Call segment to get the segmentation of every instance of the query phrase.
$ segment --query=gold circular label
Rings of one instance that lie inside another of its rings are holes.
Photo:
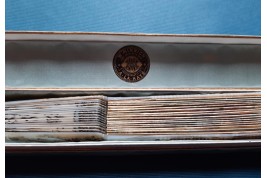
[[[145,51],[141,48],[140,47],[131,45],[132,46],[126,46],[118,50],[113,59],[113,68],[117,76],[121,79],[127,82],[137,82],[143,79],[147,74],[149,70],[150,66],[150,62],[149,57]]]

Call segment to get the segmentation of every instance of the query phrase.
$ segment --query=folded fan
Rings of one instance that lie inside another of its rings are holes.
[[[115,137],[120,139],[125,138],[131,140],[130,136],[138,140],[155,139],[196,140],[211,139],[253,139],[260,138],[261,120],[261,97],[260,92],[249,92],[245,93],[202,94],[159,96],[135,97],[116,97],[94,96],[73,97],[18,101],[6,102],[6,114],[5,119],[6,141],[19,142],[56,142],[104,140],[109,140]]]
[[[65,141],[101,140],[103,140],[106,133],[106,123],[107,101],[106,97],[100,96],[88,96],[84,97],[72,97],[48,99],[32,100],[20,101],[6,102],[6,116],[5,120],[6,140],[11,141],[36,141],[40,142]]]

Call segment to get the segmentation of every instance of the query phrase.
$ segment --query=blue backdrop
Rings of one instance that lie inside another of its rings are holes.
[[[102,32],[122,32],[180,34],[228,34],[251,35],[261,35],[260,0],[6,0],[6,30],[20,30],[43,31],[79,31]]]

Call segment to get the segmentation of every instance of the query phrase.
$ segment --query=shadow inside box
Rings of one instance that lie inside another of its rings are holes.
[[[198,150],[190,151],[186,150],[180,151],[167,151],[141,152],[129,151],[125,152],[85,153],[77,153],[65,154],[61,153],[29,154],[6,154],[6,177],[19,177],[23,176],[32,177],[51,177],[55,176],[74,177],[145,177],[157,176],[162,177],[174,177],[178,176],[189,177],[204,177],[208,176],[219,177],[260,177],[261,169],[261,152],[259,148],[248,149],[218,150]]]

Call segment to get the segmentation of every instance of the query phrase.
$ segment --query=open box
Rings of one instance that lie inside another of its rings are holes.
[[[97,95],[103,95],[109,98],[124,97],[137,97],[191,95],[247,93],[260,93],[261,79],[261,53],[260,37],[250,36],[222,36],[200,35],[168,35],[146,34],[123,34],[101,33],[22,32],[6,32],[6,102],[21,100]],[[88,141],[84,142],[38,143],[6,142],[6,152],[46,152],[65,151],[69,152],[76,151],[125,150],[182,149],[221,148],[243,148],[260,146],[260,135],[255,138],[216,140],[218,139],[182,140],[151,140],[138,137],[108,137],[105,141],[95,142]],[[150,65],[149,70],[143,79],[137,82],[126,82],[118,77],[114,71],[113,60],[118,50],[128,45],[140,47],[149,55]]]

